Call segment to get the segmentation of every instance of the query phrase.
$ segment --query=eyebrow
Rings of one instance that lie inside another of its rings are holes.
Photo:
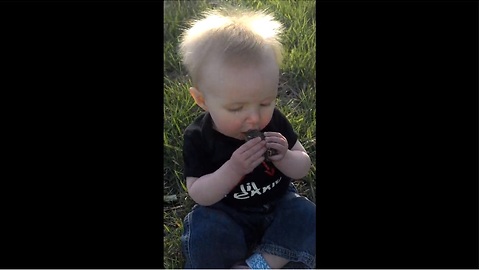
[[[267,97],[261,101],[271,100],[275,100],[277,98],[276,94],[275,96],[271,96]]]
[[[261,100],[260,102],[262,102],[272,99],[270,100],[274,100],[278,97],[276,96],[271,96],[267,97]],[[248,103],[246,102],[231,102],[233,103],[228,103],[228,105],[242,105]]]
[[[242,105],[247,103],[245,102],[232,102],[234,103],[230,103],[226,104],[229,106],[234,105]]]

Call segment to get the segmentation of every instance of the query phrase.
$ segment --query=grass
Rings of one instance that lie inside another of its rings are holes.
[[[300,193],[315,202],[316,176],[316,102],[315,63],[316,47],[315,33],[316,29],[315,12],[315,1],[261,1],[257,0],[249,1],[164,1],[164,131],[163,135],[164,143],[164,197],[166,201],[164,205],[164,269],[183,269],[184,261],[181,251],[180,237],[183,229],[182,225],[183,219],[194,204],[188,196],[183,178],[182,139],[184,130],[201,111],[194,103],[188,92],[190,84],[189,79],[177,53],[178,38],[187,21],[197,16],[204,10],[212,8],[225,3],[250,7],[257,9],[266,9],[275,14],[276,18],[282,22],[286,29],[283,39],[285,50],[284,64],[281,68],[281,76],[277,106],[288,118],[299,135],[299,139],[310,155],[312,160],[312,167],[308,176],[295,183]]]

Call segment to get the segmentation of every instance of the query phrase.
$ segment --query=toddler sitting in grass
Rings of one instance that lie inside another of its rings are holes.
[[[305,177],[310,169],[311,161],[288,120],[276,107],[279,78],[279,66],[282,60],[282,45],[278,39],[283,27],[272,15],[262,12],[230,8],[206,12],[203,18],[194,22],[182,35],[180,49],[183,63],[192,79],[192,86],[189,90],[197,105],[205,111],[188,126],[184,133],[183,155],[184,159],[184,174],[189,195],[197,203],[184,220],[184,230],[181,240],[187,268],[242,268],[263,269],[288,267],[292,265],[304,268],[315,268],[316,205],[298,193],[290,181]],[[247,132],[260,130],[260,136],[246,140]]]

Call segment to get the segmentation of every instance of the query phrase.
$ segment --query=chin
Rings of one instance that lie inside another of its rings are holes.
[[[235,136],[230,136],[230,137],[240,140],[245,140],[245,135],[244,134],[240,134]]]
[[[237,133],[235,134],[229,135],[230,137],[241,140],[245,140],[245,134],[243,133]]]

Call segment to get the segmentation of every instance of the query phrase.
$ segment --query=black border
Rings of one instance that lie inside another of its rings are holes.
[[[318,167],[317,179],[318,233],[317,268],[387,269],[391,268],[478,269],[478,139],[478,79],[478,1],[317,1],[318,47],[317,54],[318,105]]]
[[[5,122],[2,129],[7,138],[3,152],[7,158],[1,191],[2,231],[0,235],[1,257],[0,268],[114,268],[118,269],[163,268],[162,177],[162,61],[162,2],[144,1],[52,1],[46,2],[24,1],[0,2],[0,18],[2,30],[3,63],[8,67],[3,73],[5,80],[2,86]]]

